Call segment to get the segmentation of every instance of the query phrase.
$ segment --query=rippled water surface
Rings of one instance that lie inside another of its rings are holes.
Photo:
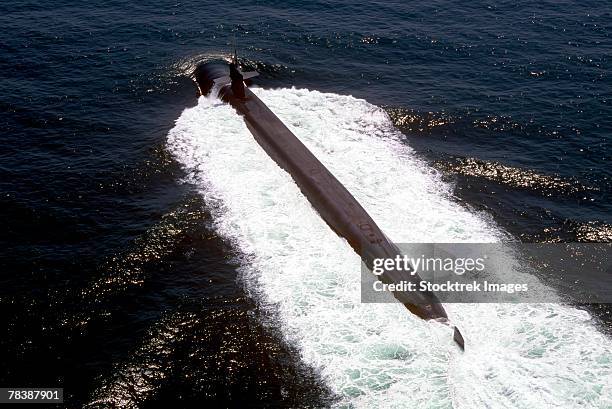
[[[610,164],[612,11],[605,2],[526,2],[498,5],[481,2],[222,2],[149,2],[145,4],[7,1],[0,4],[0,121],[4,146],[0,153],[0,215],[3,222],[0,278],[1,384],[7,386],[63,386],[68,407],[254,406],[429,407],[610,407],[611,382],[610,313],[606,306],[448,306],[449,313],[469,332],[467,354],[457,355],[439,330],[387,305],[364,307],[349,289],[359,284],[349,267],[357,258],[317,217],[294,184],[258,148],[237,115],[214,99],[200,98],[189,73],[200,61],[227,57],[234,35],[242,64],[260,71],[258,94],[357,197],[391,238],[398,241],[610,241],[612,237],[612,176]]]

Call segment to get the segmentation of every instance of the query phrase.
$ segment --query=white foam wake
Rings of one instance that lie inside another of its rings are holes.
[[[301,351],[304,361],[319,369],[328,385],[341,397],[340,406],[372,408],[379,407],[465,408],[486,407],[610,407],[612,403],[612,342],[593,327],[588,313],[559,305],[454,304],[446,306],[452,320],[460,326],[466,338],[466,352],[460,355],[452,345],[451,336],[441,326],[418,319],[398,304],[361,304],[359,298],[359,257],[318,216],[288,174],[278,167],[256,143],[240,117],[230,107],[218,101],[201,97],[197,106],[184,111],[168,135],[168,146],[214,211],[216,229],[245,255],[242,270],[247,289],[271,312],[284,336]],[[321,160],[355,196],[392,240],[399,242],[495,242],[504,235],[487,216],[462,207],[450,199],[452,190],[431,167],[417,158],[381,108],[351,97],[298,89],[253,90]]]

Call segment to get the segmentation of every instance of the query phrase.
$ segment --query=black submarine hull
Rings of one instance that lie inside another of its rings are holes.
[[[371,271],[375,259],[394,258],[402,253],[385,235],[367,212],[344,186],[255,94],[244,86],[244,96],[237,97],[228,81],[228,65],[209,63],[199,66],[194,75],[203,95],[214,92],[224,101],[230,104],[243,118],[245,123],[257,142],[278,165],[290,174],[302,192],[323,219],[335,233],[346,240]],[[424,319],[448,323],[448,317],[437,296],[431,292],[407,292],[397,291],[392,294],[412,313]],[[417,287],[421,280],[418,274],[394,270],[382,272],[378,277],[383,283],[414,282]],[[465,344],[460,333],[455,326],[454,339],[462,349]]]

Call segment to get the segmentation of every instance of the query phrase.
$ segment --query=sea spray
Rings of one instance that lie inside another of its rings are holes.
[[[340,397],[339,405],[355,407],[514,407],[571,406],[608,407],[612,404],[612,342],[596,330],[587,312],[553,304],[446,304],[451,319],[461,326],[467,340],[466,354],[458,354],[440,333],[439,325],[416,318],[398,304],[360,304],[359,258],[346,242],[333,233],[312,208],[290,177],[261,150],[240,118],[231,107],[213,99],[201,97],[197,106],[184,111],[168,135],[168,147],[187,172],[187,179],[203,195],[215,218],[215,229],[244,255],[240,274],[247,290],[270,313],[272,324],[301,351],[303,360],[319,370],[328,384]],[[496,242],[506,237],[487,215],[463,207],[452,199],[452,187],[442,181],[439,174],[415,155],[383,110],[361,99],[300,89],[253,90],[355,196],[391,239],[398,242]]]

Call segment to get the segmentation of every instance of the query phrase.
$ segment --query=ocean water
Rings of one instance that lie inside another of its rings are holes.
[[[611,318],[608,306],[532,305],[446,305],[466,336],[466,353],[456,351],[445,328],[415,318],[396,305],[369,305],[359,303],[358,257],[319,218],[291,180],[259,148],[238,116],[218,100],[199,96],[190,72],[202,61],[227,57],[235,37],[242,65],[259,70],[256,92],[344,183],[392,239],[399,242],[608,241],[612,239],[610,146],[612,85],[610,71],[612,9],[601,2],[525,2],[503,5],[433,1],[426,4],[382,2],[151,2],[137,6],[115,1],[102,4],[6,2],[1,5],[0,66],[0,120],[4,145],[0,155],[0,210],[3,223],[0,280],[1,386],[63,386],[68,407],[254,406],[303,407],[611,407],[612,374]]]

